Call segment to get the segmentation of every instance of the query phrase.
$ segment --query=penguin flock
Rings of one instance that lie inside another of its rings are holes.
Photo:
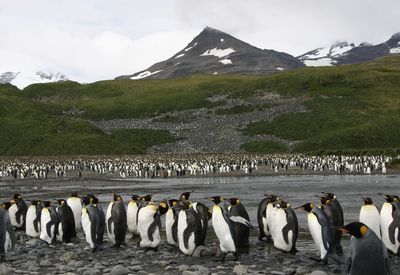
[[[342,173],[358,174],[387,173],[386,164],[395,158],[388,156],[345,156],[339,155],[317,156],[293,155],[243,155],[200,155],[187,157],[169,156],[146,158],[127,157],[123,158],[74,159],[54,160],[39,159],[19,160],[0,160],[0,178],[23,179],[35,179],[64,178],[71,175],[81,177],[85,175],[115,175],[121,178],[144,178],[177,177],[216,174],[237,173],[250,174],[262,167],[264,171],[277,172],[298,171],[304,171],[316,173]]]
[[[226,199],[221,196],[216,196],[205,198],[213,203],[210,209],[206,204],[190,200],[191,192],[185,192],[175,199],[165,199],[158,202],[153,201],[153,194],[143,195],[133,194],[126,207],[122,196],[115,193],[105,212],[94,194],[90,194],[80,197],[74,191],[68,199],[59,199],[55,202],[49,201],[31,200],[29,208],[20,194],[14,194],[10,201],[2,203],[0,209],[0,258],[4,260],[8,250],[14,248],[16,242],[15,231],[24,231],[28,237],[38,238],[52,247],[58,242],[70,244],[76,242],[77,232],[83,231],[86,241],[93,252],[99,252],[105,244],[103,238],[106,231],[113,247],[127,246],[128,233],[139,240],[137,245],[148,250],[157,250],[162,243],[162,219],[164,219],[166,242],[188,256],[192,255],[198,247],[205,245],[210,220],[221,250],[221,262],[231,255],[233,260],[237,260],[241,253],[249,253],[250,241],[250,231],[254,229],[245,207],[240,198],[232,198]],[[275,194],[266,194],[259,204],[257,212],[258,236],[260,241],[272,242],[274,247],[284,252],[294,254],[298,251],[296,247],[299,231],[297,216],[298,211],[303,211],[307,214],[308,229],[319,255],[313,260],[327,264],[328,259],[340,262],[342,252],[341,239],[343,233],[352,235],[346,260],[346,274],[390,274],[387,251],[400,257],[400,200],[399,196],[379,193],[385,200],[380,212],[369,197],[363,197],[358,220],[345,225],[342,206],[335,194],[322,192],[319,196],[320,205],[309,202],[295,208]]]

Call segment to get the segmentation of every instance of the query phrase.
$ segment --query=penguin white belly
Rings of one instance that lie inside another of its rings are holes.
[[[380,214],[380,221],[381,227],[382,241],[387,249],[388,249],[394,253],[397,253],[396,249],[396,245],[394,244],[390,241],[389,232],[389,227],[392,222],[393,222],[392,213],[392,205],[389,203],[385,202],[382,207]]]
[[[380,216],[379,212],[375,206],[371,205],[363,205],[361,208],[360,212],[359,221],[363,223],[368,226],[371,230],[373,230],[379,239],[381,239],[380,226]]]
[[[180,250],[186,255],[192,255],[196,247],[195,245],[194,236],[194,232],[192,232],[189,236],[188,243],[188,247],[185,247],[184,232],[188,226],[186,213],[185,211],[181,211],[179,212],[178,221],[178,241]]]
[[[34,221],[37,217],[36,212],[36,208],[34,205],[30,205],[27,211],[26,218],[26,232],[27,236],[31,237],[36,238],[40,236],[40,221],[38,224],[38,231],[36,231],[34,225]]]
[[[107,209],[106,214],[106,221],[107,233],[109,238],[112,243],[115,243],[114,227],[114,223],[113,221],[110,225],[110,227],[108,222],[111,217],[112,208],[114,204],[114,202],[110,202]]]
[[[81,228],[81,222],[82,204],[81,199],[77,197],[71,197],[67,199],[67,203],[73,211],[75,224],[75,229],[77,230]]]
[[[166,231],[167,243],[172,245],[176,245],[176,243],[173,237],[172,228],[174,222],[175,222],[173,210],[169,208],[166,214],[165,229]],[[178,224],[179,226],[179,221]]]
[[[47,230],[47,224],[52,221],[51,220],[50,212],[47,208],[43,208],[41,214],[41,219],[40,224],[41,222],[41,228],[40,239],[48,243],[49,244],[51,244],[53,239],[54,229],[55,225],[52,225],[50,228],[50,236],[48,235]]]
[[[6,233],[6,237],[4,245],[4,250],[7,255],[7,253],[8,249],[11,248],[11,240],[10,235],[7,231]]]
[[[288,252],[290,252],[292,247],[293,231],[291,229],[288,233],[288,243],[285,241],[282,229],[286,226],[287,222],[286,214],[284,210],[282,209],[276,209],[274,215],[272,216],[273,232],[272,238],[273,240],[274,246],[279,249]]]
[[[266,219],[267,229],[266,227],[264,231],[266,235],[267,236],[271,236],[271,229],[272,225],[271,220],[271,215],[274,208],[272,203],[268,203],[266,209]]]
[[[135,235],[139,234],[138,233],[137,224],[137,213],[138,209],[137,204],[136,202],[130,201],[127,207],[127,224],[129,232],[130,232]]]
[[[321,259],[324,259],[327,254],[328,251],[325,249],[322,234],[322,228],[318,221],[317,217],[312,213],[308,213],[308,224],[311,235],[314,242],[321,255]]]
[[[229,226],[225,220],[223,216],[222,211],[220,207],[216,205],[213,206],[212,222],[215,233],[219,239],[221,251],[225,253],[230,252],[236,252],[236,248],[230,230]]]
[[[94,248],[94,244],[92,239],[91,230],[91,222],[86,208],[83,208],[82,211],[81,221],[83,230],[86,238],[87,243],[89,244],[91,248]]]
[[[16,217],[16,213],[18,210],[18,208],[16,204],[13,204],[8,210],[11,222],[11,225],[17,228],[20,228],[22,226],[23,222],[23,216],[21,216],[20,221],[20,223],[18,223]]]
[[[62,225],[61,221],[58,225],[58,232],[57,237],[56,235],[58,241],[62,241],[63,239],[63,232]]]
[[[269,233],[272,239],[274,239],[276,226],[275,226],[274,222],[278,219],[276,217],[278,213],[278,209],[274,207],[272,207],[271,209],[270,207],[269,214],[267,220],[268,227],[269,229]]]
[[[138,216],[138,231],[140,238],[141,236],[140,246],[143,247],[152,247],[152,248],[156,247],[160,244],[161,240],[160,237],[159,230],[158,228],[154,231],[153,236],[153,241],[150,240],[148,234],[148,230],[151,225],[154,221],[154,215],[156,211],[155,211],[150,207],[152,206],[147,206],[145,207],[140,209]]]

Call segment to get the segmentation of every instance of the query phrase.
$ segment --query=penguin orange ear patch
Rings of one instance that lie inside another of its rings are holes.
[[[368,231],[368,227],[364,225],[362,227],[361,225],[360,232],[362,235],[362,236],[366,236],[365,235]]]

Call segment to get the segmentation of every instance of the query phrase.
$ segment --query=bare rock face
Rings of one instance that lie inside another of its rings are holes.
[[[196,74],[267,74],[279,71],[288,70],[305,66],[302,62],[296,58],[288,54],[271,50],[265,50],[257,48],[234,37],[221,31],[207,27],[182,50],[177,53],[169,59],[155,64],[147,69],[131,75],[117,77],[124,79],[140,79],[144,78],[155,79],[161,79],[185,76]]]

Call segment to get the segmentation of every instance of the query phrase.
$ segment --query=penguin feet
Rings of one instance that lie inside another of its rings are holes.
[[[227,255],[227,253],[222,253],[221,257],[216,261],[219,262],[223,262],[221,263],[225,262],[225,259]]]
[[[323,265],[327,265],[328,263],[328,262],[327,258],[323,259],[312,257],[310,257],[308,258],[314,261]]]

